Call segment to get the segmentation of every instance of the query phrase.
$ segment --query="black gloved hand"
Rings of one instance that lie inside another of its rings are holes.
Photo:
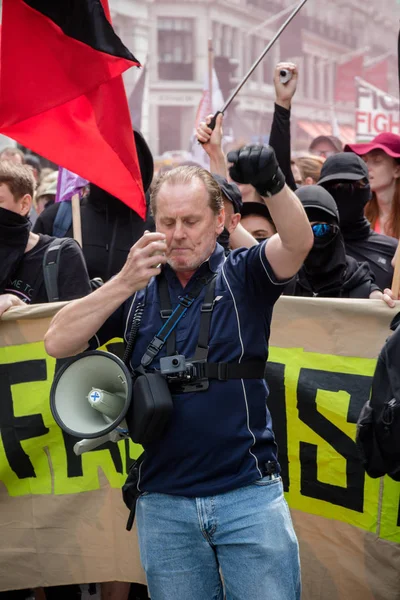
[[[228,153],[227,158],[228,162],[233,163],[229,170],[230,176],[235,182],[245,184],[251,184],[261,196],[269,197],[274,195],[281,191],[285,184],[285,178],[278,164],[273,148],[269,146],[255,146],[246,146],[236,151],[232,151]]]

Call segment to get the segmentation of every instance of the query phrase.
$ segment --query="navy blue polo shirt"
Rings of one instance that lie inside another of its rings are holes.
[[[264,379],[242,379],[225,381],[211,380],[207,391],[173,394],[174,412],[166,431],[159,440],[145,447],[146,455],[140,471],[139,490],[189,496],[207,496],[222,493],[249,484],[262,477],[264,464],[268,461],[277,461],[277,450],[267,403],[268,389]],[[184,290],[170,266],[164,267],[173,308],[177,305],[179,296],[189,291],[195,279],[203,275],[210,269],[216,273],[215,304],[211,320],[208,361],[213,362],[242,362],[256,360],[267,360],[272,309],[286,282],[278,282],[265,256],[265,242],[249,249],[237,249],[225,258],[222,246],[217,245],[209,260],[201,265]],[[148,345],[165,321],[161,319],[158,282],[154,277],[148,285],[146,305],[131,362],[134,369],[138,366]],[[201,308],[205,293],[204,289],[176,327],[176,350],[187,358],[194,356],[199,334]],[[101,345],[114,337],[123,337],[127,343],[135,308],[145,293],[141,290],[123,304],[105,323],[95,337],[96,344]],[[150,366],[159,368],[159,358],[166,355],[165,346]]]

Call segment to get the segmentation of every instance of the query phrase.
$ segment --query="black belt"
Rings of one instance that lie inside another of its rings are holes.
[[[197,377],[215,379],[221,381],[226,381],[230,379],[263,379],[265,371],[265,361],[247,361],[249,362],[237,363],[232,363],[222,362],[216,363],[204,362],[194,363]]]

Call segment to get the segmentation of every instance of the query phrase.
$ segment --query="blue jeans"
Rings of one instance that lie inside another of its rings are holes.
[[[212,497],[192,498],[154,493],[145,494],[139,498],[137,506],[137,522],[141,559],[147,576],[149,591],[152,600],[223,600],[225,590],[226,600],[299,600],[301,591],[298,545],[287,504],[284,498],[281,477],[269,475],[250,485]]]

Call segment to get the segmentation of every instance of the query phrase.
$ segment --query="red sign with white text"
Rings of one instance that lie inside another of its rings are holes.
[[[370,84],[363,79],[357,78],[357,100],[355,117],[356,143],[369,141],[376,137],[379,133],[388,132],[400,135],[399,106],[399,100],[383,91]]]

